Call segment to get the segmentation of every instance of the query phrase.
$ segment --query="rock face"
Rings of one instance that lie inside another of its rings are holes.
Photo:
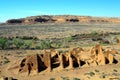
[[[37,54],[25,57],[26,58],[22,59],[19,65],[18,69],[18,73],[23,73],[27,75],[33,75],[39,73],[46,72],[44,73],[49,72],[50,72],[54,70],[58,70],[57,71],[65,69],[73,69],[77,67],[83,67],[88,66],[86,67],[92,66],[103,65],[110,64],[114,64],[118,63],[118,59],[117,61],[115,57],[113,54],[117,54],[119,53],[115,50],[103,50],[102,46],[101,45],[98,45],[94,46],[94,47],[89,50],[91,51],[85,50],[84,49],[77,47],[78,48],[74,48],[70,51],[68,51],[64,53],[60,53],[57,51],[53,49],[49,50],[45,50],[43,54]],[[9,69],[10,71],[10,68]]]
[[[79,16],[65,15],[60,15],[54,16],[50,15],[52,16],[47,15],[44,15],[40,16],[34,16],[21,19],[15,19],[7,20],[6,23],[9,24],[28,24],[43,23],[77,23],[75,22],[80,23],[120,23],[120,18],[112,18],[98,17],[83,16]]]

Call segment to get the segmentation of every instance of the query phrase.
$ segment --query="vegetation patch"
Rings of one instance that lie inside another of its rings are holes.
[[[55,78],[51,78],[48,80],[55,80]]]
[[[61,76],[62,80],[70,80],[69,77],[62,77]]]
[[[5,59],[4,62],[4,64],[6,64],[10,62],[8,59]]]
[[[77,78],[73,78],[73,80],[82,80],[78,78]]]
[[[117,72],[119,72],[115,69],[112,71]]]
[[[90,73],[85,73],[85,75],[88,75],[92,77],[96,74],[93,72],[88,72]]]
[[[99,72],[99,70],[95,69],[95,72]]]
[[[50,38],[44,39],[42,40],[35,37],[24,36],[10,37],[6,38],[8,37],[1,37],[0,40],[0,50],[11,49],[41,49],[39,50],[54,48],[54,49],[63,48],[67,48],[74,47],[78,46],[78,47],[82,46],[86,47],[84,46],[92,46],[96,44],[96,42],[100,42],[102,45],[111,44],[111,42],[109,38],[110,38],[110,35],[116,35],[117,33],[116,34],[110,33],[99,33],[95,31],[92,31],[94,32],[83,34],[76,34],[71,36],[60,38]]]
[[[5,49],[5,47],[7,46],[6,42],[7,44],[7,39],[5,38],[0,38],[0,49]]]

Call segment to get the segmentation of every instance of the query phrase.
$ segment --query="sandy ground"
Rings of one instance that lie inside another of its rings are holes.
[[[8,71],[4,72],[4,74],[10,76],[11,78],[11,76],[15,78],[18,78],[20,80],[50,80],[51,78],[55,78],[57,80],[64,80],[64,79],[61,78],[66,78],[65,80],[68,78],[71,80],[73,80],[73,78],[78,78],[82,80],[110,80],[110,78],[115,78],[117,79],[113,79],[113,80],[117,80],[118,77],[119,80],[120,76],[120,64],[115,64],[117,65],[111,65],[99,66],[93,67],[79,68],[68,70],[54,71],[49,73],[43,74],[39,74],[32,76],[27,76],[13,75],[13,76],[9,74],[11,73],[7,73],[5,72],[9,72]],[[94,72],[96,74],[92,76],[89,75],[90,72]],[[97,70],[100,72],[95,72],[95,70]],[[119,72],[114,72],[114,70],[116,70]],[[3,70],[5,71],[5,69]],[[105,74],[105,78],[104,76]]]

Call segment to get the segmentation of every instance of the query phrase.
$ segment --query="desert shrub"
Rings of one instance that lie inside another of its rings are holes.
[[[95,72],[99,72],[99,70],[95,69]]]
[[[63,54],[69,51],[67,50],[60,50],[58,51],[61,55],[62,52]]]
[[[33,41],[31,40],[24,40],[24,43],[23,48],[26,49],[30,49],[33,43]]]
[[[51,47],[51,42],[46,40],[42,40],[36,47],[36,49],[50,49]]]
[[[48,80],[55,80],[55,78],[51,78]]]
[[[60,47],[65,48],[69,48],[69,41],[70,43],[73,39],[73,37],[71,36],[67,37],[66,37],[62,39],[62,46]]]
[[[70,80],[69,77],[62,77],[61,76],[62,80]]]
[[[51,42],[51,47],[54,48],[60,48],[62,44],[61,42],[53,42],[52,44]]]
[[[40,44],[37,44],[35,47],[35,49],[40,49]]]
[[[7,40],[5,49],[12,49],[13,47],[13,41],[11,40]]]
[[[91,77],[95,75],[95,73],[93,72],[88,72],[90,73],[86,73],[83,75],[87,75],[91,76]]]
[[[64,53],[69,52],[68,50],[64,50]]]
[[[115,69],[112,71],[117,72],[119,72]]]
[[[69,42],[70,42],[74,39],[73,38],[72,36],[68,36],[70,37],[66,37],[65,36],[64,41]]]
[[[24,45],[24,41],[23,40],[19,38],[15,38],[14,40],[13,38],[13,42],[17,49],[19,49]]]
[[[57,51],[59,52],[59,54],[63,53],[65,51],[62,50]]]
[[[67,44],[69,43],[65,43],[60,47],[65,48],[69,48],[71,46]]]
[[[0,49],[5,49],[6,46],[7,40],[6,38],[0,38]]]
[[[81,80],[78,78],[73,78],[73,80]]]
[[[99,32],[93,31],[89,34],[92,36],[94,36],[98,34],[98,33]]]
[[[120,78],[116,79],[119,80],[120,80]]]
[[[90,72],[89,74],[91,77],[95,75],[95,73],[94,72]]]
[[[106,78],[107,74],[103,73],[100,75],[100,79],[101,77],[102,79]]]
[[[4,64],[11,62],[7,59],[5,59],[4,62]]]

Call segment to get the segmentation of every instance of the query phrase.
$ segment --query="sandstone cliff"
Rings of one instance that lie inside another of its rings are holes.
[[[55,15],[57,16],[53,15],[55,16],[49,15],[42,15],[40,16],[33,16],[20,19],[11,19],[6,21],[7,24],[19,24],[17,23],[22,24],[28,24],[43,23],[77,23],[75,22],[80,23],[120,23],[120,18],[110,18],[106,17],[108,18],[104,17],[98,17],[84,16],[79,16],[65,15]]]

